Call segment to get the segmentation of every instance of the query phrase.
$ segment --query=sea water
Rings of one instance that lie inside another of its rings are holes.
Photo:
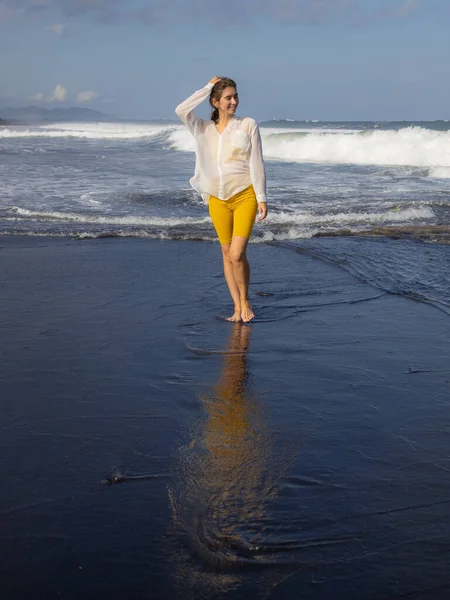
[[[290,243],[323,259],[337,261],[358,276],[395,293],[406,293],[445,307],[450,306],[450,249],[448,245],[416,242],[425,226],[450,226],[450,122],[307,122],[278,120],[260,124],[268,180],[269,216],[265,222],[255,226],[252,241],[256,243]],[[123,122],[119,123],[62,123],[0,128],[0,234],[67,236],[81,238],[124,236],[185,240],[215,240],[215,234],[205,205],[188,183],[195,167],[194,140],[187,129],[177,123]],[[411,227],[411,239],[401,242],[367,239],[311,239],[318,235],[344,232],[358,235],[382,226]],[[450,236],[440,235],[438,229],[435,237],[427,237],[428,242],[449,242]]]

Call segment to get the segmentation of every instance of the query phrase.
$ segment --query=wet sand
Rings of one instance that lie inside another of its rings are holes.
[[[450,227],[445,225],[410,225],[408,226],[380,226],[371,228],[366,230],[354,231],[347,229],[340,229],[317,233],[312,237],[386,237],[394,239],[411,239],[434,243],[445,244],[450,244]]]
[[[127,598],[298,598],[362,600],[404,598],[441,600],[449,595],[450,525],[450,330],[448,316],[434,307],[389,294],[360,281],[338,267],[278,246],[254,245],[249,251],[252,268],[252,302],[257,318],[251,326],[235,326],[219,318],[231,313],[216,243],[113,239],[74,241],[65,239],[4,237],[0,239],[1,324],[0,571],[2,597],[9,599],[54,598],[120,599]]]

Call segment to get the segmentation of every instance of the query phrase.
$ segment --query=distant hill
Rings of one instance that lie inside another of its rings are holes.
[[[5,126],[9,125],[9,122],[1,118],[0,119],[0,126]]]
[[[90,109],[77,107],[48,109],[36,106],[28,106],[26,107],[6,107],[1,109],[2,117],[8,119],[12,119],[18,123],[22,122],[27,123],[58,122],[76,121],[89,122],[113,122],[121,120],[104,113]]]

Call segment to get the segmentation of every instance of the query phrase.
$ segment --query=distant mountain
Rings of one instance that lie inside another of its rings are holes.
[[[11,107],[1,108],[2,117],[8,119],[13,119],[18,123],[22,122],[27,123],[58,122],[76,121],[79,122],[113,122],[121,120],[104,113],[90,109],[73,107],[67,108],[60,108],[48,109],[36,106],[20,107],[21,108]]]
[[[0,126],[6,126],[10,124],[9,122],[1,118],[0,119]]]

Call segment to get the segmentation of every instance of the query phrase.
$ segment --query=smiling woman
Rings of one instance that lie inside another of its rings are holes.
[[[176,108],[176,113],[188,127],[196,141],[196,164],[194,177],[189,182],[209,206],[209,211],[222,248],[225,276],[234,304],[234,313],[228,320],[249,322],[254,316],[248,296],[250,269],[246,254],[246,249],[252,230],[257,212],[259,212],[259,222],[267,216],[265,172],[259,130],[255,120],[247,117],[241,118],[235,116],[239,101],[236,84],[232,79],[215,77],[204,87],[196,92]],[[195,115],[194,108],[208,97],[212,110],[211,120],[202,120]]]
[[[236,84],[232,79],[226,78],[221,78],[214,86],[211,92],[209,101],[211,106],[213,109],[211,118],[216,124],[220,133],[222,133],[218,126],[220,116],[219,107],[222,113],[232,117],[236,111],[239,104],[239,97]]]

